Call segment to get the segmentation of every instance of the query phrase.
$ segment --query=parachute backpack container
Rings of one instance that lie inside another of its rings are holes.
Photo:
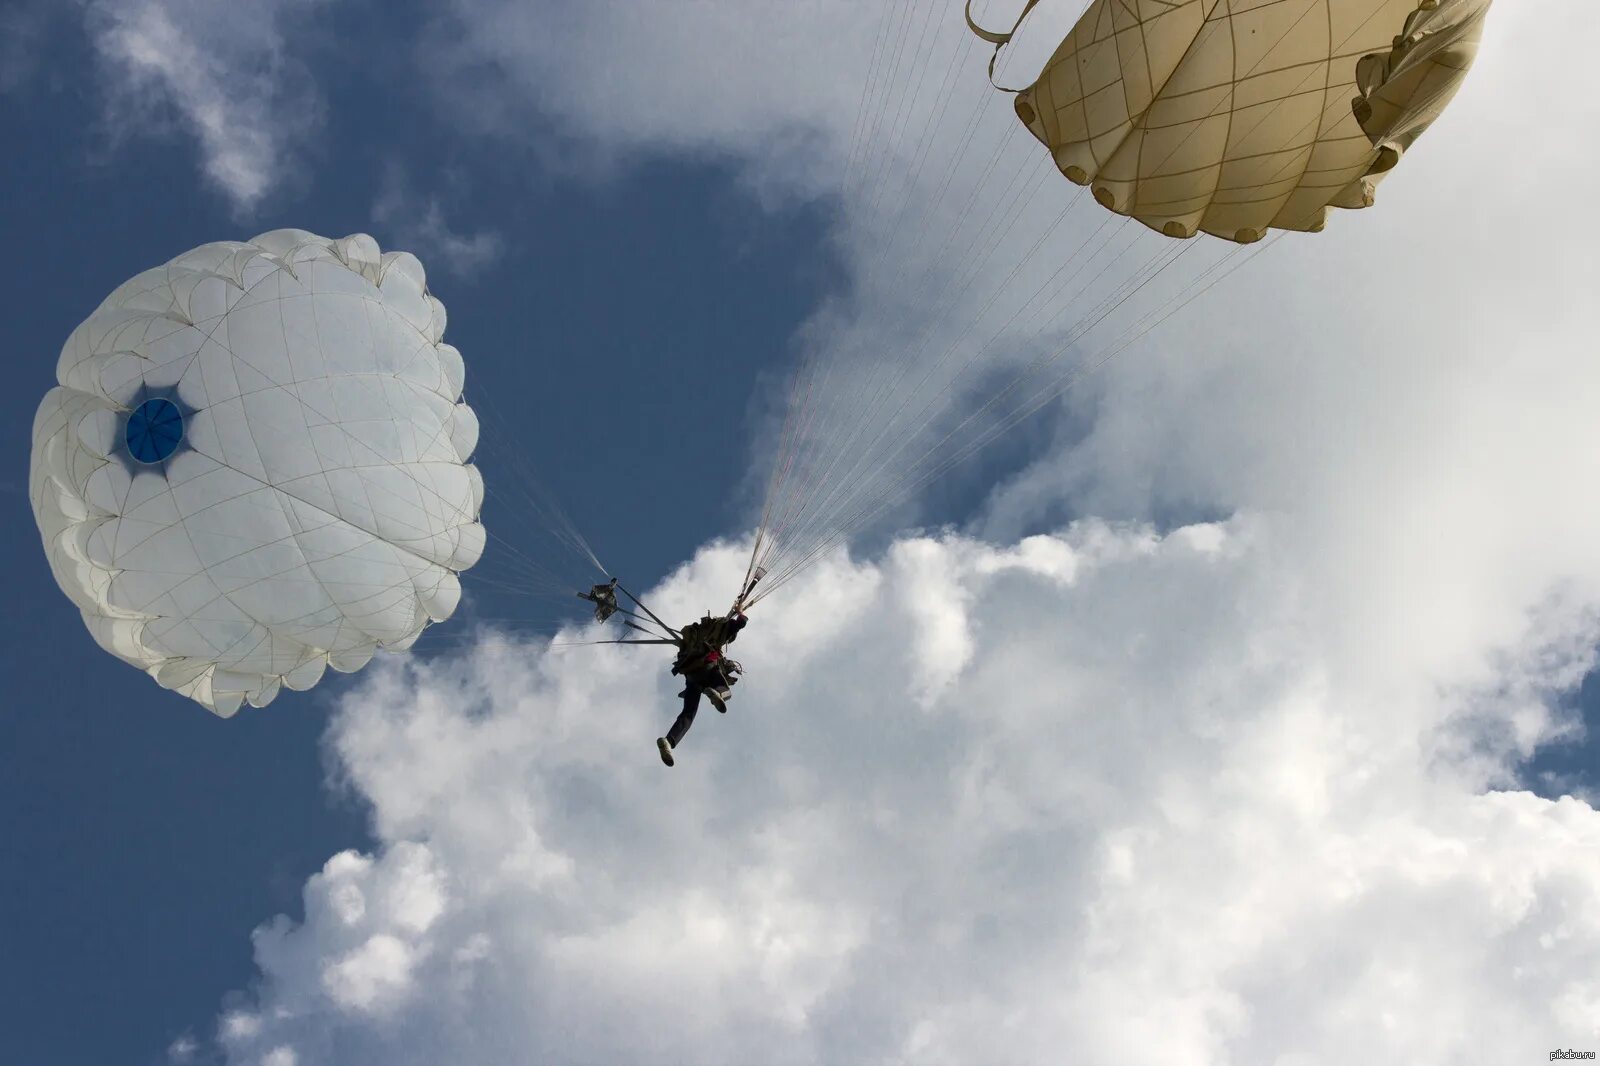
[[[607,583],[593,585],[589,593],[578,593],[578,598],[586,600],[593,604],[593,619],[598,624],[603,624],[620,609],[616,596],[618,585],[616,578]]]
[[[1360,208],[1372,205],[1375,185],[1451,100],[1475,57],[1490,0],[1093,0],[1031,85],[1017,92],[1014,110],[1071,182],[1089,186],[1100,205],[1178,239],[1204,232],[1243,243],[1257,241],[1270,229],[1320,231],[1331,207]],[[969,2],[968,24],[998,49],[1024,28],[1033,0],[1011,33],[986,32],[973,22]]]
[[[428,624],[450,617],[460,599],[459,573],[475,564],[484,548],[481,478],[468,460],[477,443],[478,422],[462,398],[464,367],[458,351],[443,342],[445,308],[428,291],[421,262],[406,252],[384,252],[365,234],[333,240],[285,229],[240,242],[205,244],[119,286],[67,339],[52,388],[34,418],[30,498],[52,572],[101,647],[220,715],[268,703],[282,688],[309,689],[327,669],[359,670],[379,648],[407,648]]]

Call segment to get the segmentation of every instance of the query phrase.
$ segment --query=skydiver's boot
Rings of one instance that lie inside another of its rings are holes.
[[[659,753],[664,764],[669,767],[674,766],[674,762],[673,747],[665,737],[660,737],[657,742]]]
[[[727,709],[726,701],[730,695],[729,690],[711,688],[704,691],[706,697],[719,712],[726,713]]]

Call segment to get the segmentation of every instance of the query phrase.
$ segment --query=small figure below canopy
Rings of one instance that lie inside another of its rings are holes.
[[[594,604],[594,618],[597,623],[604,623],[620,609],[616,597],[618,580],[614,578],[608,583],[594,585],[588,593],[576,593],[577,597]]]
[[[744,608],[755,587],[766,574],[766,569],[753,566],[748,580],[727,616],[717,617],[708,613],[700,620],[686,625],[676,636],[677,656],[671,669],[671,674],[684,676],[685,688],[677,695],[684,700],[682,709],[666,735],[657,739],[657,745],[663,763],[669,767],[675,765],[674,752],[693,723],[702,694],[721,712],[726,713],[732,687],[742,673],[742,665],[726,656],[726,645],[733,642],[747,624]]]
[[[678,644],[679,652],[671,669],[672,675],[682,675],[686,685],[679,695],[684,701],[682,709],[666,735],[657,740],[661,760],[669,767],[674,765],[674,752],[693,723],[701,697],[706,696],[719,712],[726,713],[732,685],[736,683],[743,667],[725,655],[725,650],[747,623],[747,618],[737,606],[726,617],[715,617],[709,614],[683,628]]]
[[[726,657],[725,648],[748,623],[744,609],[757,583],[767,574],[764,568],[756,566],[726,616],[707,615],[679,630],[670,626],[615,579],[574,595],[594,605],[594,620],[602,623],[617,613],[625,616],[622,625],[643,635],[585,642],[599,644],[670,645],[678,649],[670,673],[683,676],[685,688],[677,695],[685,702],[670,730],[656,742],[662,761],[669,767],[674,765],[674,750],[692,725],[702,695],[709,699],[720,712],[726,712],[732,686],[743,672],[740,663]],[[625,596],[642,615],[618,603],[618,594]]]

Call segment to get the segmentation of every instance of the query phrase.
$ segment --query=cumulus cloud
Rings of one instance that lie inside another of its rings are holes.
[[[305,922],[276,921],[256,934],[261,979],[245,1026],[231,1021],[220,1036],[232,1062],[290,1047],[303,1061],[966,1062],[1122,1062],[1519,1061],[1555,1044],[1600,1039],[1590,961],[1600,946],[1600,815],[1580,801],[1479,788],[1480,768],[1440,741],[1433,724],[1453,713],[1451,694],[1419,690],[1377,706],[1315,639],[1324,607],[1297,596],[1277,519],[1247,516],[1169,532],[1091,522],[1003,547],[949,535],[898,542],[876,563],[835,558],[812,572],[740,637],[750,676],[725,716],[701,717],[671,772],[657,764],[649,739],[671,713],[670,683],[651,654],[498,644],[451,658],[386,666],[344,702],[330,738],[346,776],[370,803],[380,851],[336,856],[307,886]],[[657,608],[683,614],[743,572],[744,546],[710,547],[652,596]],[[1524,700],[1481,695],[1475,713],[1515,720]],[[1509,734],[1477,755],[1506,764],[1520,751]],[[963,632],[967,651],[950,664],[951,631]]]
[[[671,688],[653,656],[487,642],[472,653],[378,669],[346,700],[329,738],[345,776],[371,804],[378,851],[337,857],[307,886],[304,922],[281,919],[258,931],[255,999],[219,1022],[217,1041],[240,1064],[287,1048],[302,1061],[954,1062],[1421,1063],[1518,1061],[1600,1041],[1600,822],[1589,803],[1518,790],[1524,760],[1578,729],[1559,701],[1594,664],[1600,592],[1595,281],[1592,240],[1549,202],[1554,178],[1592,173],[1600,149],[1568,133],[1595,126],[1576,7],[1499,4],[1481,63],[1453,108],[1384,185],[1376,209],[1336,216],[1325,235],[1286,240],[1067,396],[1043,455],[997,488],[967,535],[903,536],[865,560],[833,555],[764,603],[738,647],[750,671],[727,717],[703,715],[673,771],[655,765],[649,740],[670,715]],[[942,6],[895,5],[920,66],[872,58],[878,35],[863,5],[544,5],[458,0],[463,48],[517,101],[626,161],[663,150],[730,159],[774,197],[833,195],[854,288],[818,310],[802,340],[832,354],[842,396],[944,358],[1026,359],[1071,331],[1030,320],[1026,298],[1097,225],[992,96],[917,91],[953,70],[965,87],[982,81],[981,57],[964,45]],[[711,545],[649,597],[668,614],[693,616],[737,585],[746,559],[739,545]],[[933,377],[930,438],[980,402],[990,382]],[[823,413],[843,434],[869,423],[847,402]],[[881,97],[837,75],[874,68]]]
[[[241,214],[248,213],[287,176],[298,140],[317,123],[321,105],[304,65],[296,58],[291,33],[319,0],[271,0],[261,3],[217,5],[198,0],[96,0],[86,8],[86,23],[105,76],[107,125],[115,136],[127,136],[127,128],[175,120],[197,141],[204,175]]]
[[[440,198],[436,195],[423,196],[416,192],[403,170],[391,166],[386,172],[381,190],[372,207],[373,222],[387,234],[389,244],[411,251],[429,265],[439,264],[445,271],[461,276],[471,276],[494,262],[503,251],[503,240],[498,233],[484,229],[464,234],[447,221]]]

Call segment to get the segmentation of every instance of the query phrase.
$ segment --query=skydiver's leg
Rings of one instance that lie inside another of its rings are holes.
[[[717,707],[718,711],[728,714],[728,687],[722,678],[722,672],[713,667],[707,671],[702,672],[693,680],[706,694],[706,698],[710,700],[710,706]]]
[[[667,734],[666,739],[669,745],[676,748],[693,723],[702,692],[701,688],[691,683],[685,690],[683,708]]]

